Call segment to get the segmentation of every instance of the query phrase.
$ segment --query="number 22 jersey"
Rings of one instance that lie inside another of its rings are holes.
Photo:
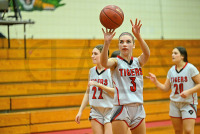
[[[129,64],[126,60],[119,56],[117,56],[117,64],[116,68],[112,71],[112,74],[113,84],[115,88],[114,101],[114,105],[124,105],[134,103],[143,103],[143,75],[142,71],[138,58],[133,58],[132,56]]]

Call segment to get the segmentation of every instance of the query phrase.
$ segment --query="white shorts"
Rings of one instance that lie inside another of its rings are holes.
[[[108,108],[98,107],[93,107],[92,105],[90,112],[89,120],[92,120],[93,119],[102,125],[103,125],[110,122],[111,116],[111,114],[112,108]]]
[[[176,117],[174,118],[179,117],[181,117],[183,119],[196,119],[197,115],[197,105],[190,104],[181,102],[175,102],[171,101],[170,104],[170,109],[169,113],[170,117]]]
[[[133,129],[140,125],[140,124],[146,116],[144,108],[142,104],[135,106],[126,105],[114,106],[112,112],[111,121],[118,120],[126,121],[124,122],[131,128],[129,129]]]

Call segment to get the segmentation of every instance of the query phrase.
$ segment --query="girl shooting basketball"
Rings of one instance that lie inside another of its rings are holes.
[[[131,19],[132,31],[134,35],[137,39],[143,52],[138,58],[132,56],[132,49],[135,48],[134,38],[131,34],[126,32],[121,34],[119,37],[119,45],[120,55],[116,58],[112,58],[108,59],[108,51],[111,41],[115,34],[114,29],[104,31],[102,28],[104,35],[104,47],[102,51],[100,60],[102,65],[106,68],[110,68],[113,72],[113,76],[112,76],[115,89],[114,100],[114,105],[111,118],[113,131],[114,134],[123,134],[127,133],[128,127],[130,127],[132,133],[137,134],[146,134],[145,119],[145,112],[143,106],[143,76],[141,68],[148,60],[150,55],[150,51],[148,46],[142,38],[140,34],[140,29],[142,25],[141,22],[136,19],[134,25]]]
[[[197,95],[197,91],[200,90],[200,76],[199,72],[195,66],[194,66],[190,63],[188,63],[187,56],[187,52],[185,48],[181,47],[177,47],[173,49],[172,54],[172,61],[173,61],[175,65],[171,67],[172,68],[168,71],[167,78],[164,84],[160,83],[156,78],[155,74],[149,73],[149,74],[148,78],[160,89],[164,91],[168,91],[168,90],[172,89],[172,91],[170,95],[170,109],[169,113],[175,132],[175,134],[183,134],[183,132],[186,134],[194,134],[194,128],[196,116],[198,99]]]

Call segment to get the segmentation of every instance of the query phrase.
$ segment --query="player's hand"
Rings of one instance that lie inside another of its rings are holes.
[[[88,84],[88,86],[97,86],[99,84],[95,81],[89,81]]]
[[[116,34],[115,29],[107,29],[107,27],[105,32],[103,28],[102,29],[104,36],[104,43],[105,45],[109,45],[111,41],[115,35]]]
[[[78,113],[75,118],[75,122],[78,124],[80,124],[81,113]]]
[[[189,90],[185,90],[187,91],[182,91],[184,92],[180,93],[180,95],[182,98],[186,98],[190,95]]]
[[[148,74],[150,75],[145,77],[149,79],[154,83],[156,83],[157,79],[155,75],[151,73]]]
[[[135,23],[134,25],[131,19],[130,20],[132,27],[132,32],[137,39],[140,35],[140,29],[142,25],[141,22],[141,20],[139,20],[139,23],[136,17]]]

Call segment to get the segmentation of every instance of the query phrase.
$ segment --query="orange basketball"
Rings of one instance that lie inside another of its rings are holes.
[[[100,15],[100,21],[102,25],[106,28],[111,29],[115,29],[119,27],[123,22],[124,18],[124,14],[122,10],[122,9],[115,5],[109,5],[105,7],[101,10]]]

